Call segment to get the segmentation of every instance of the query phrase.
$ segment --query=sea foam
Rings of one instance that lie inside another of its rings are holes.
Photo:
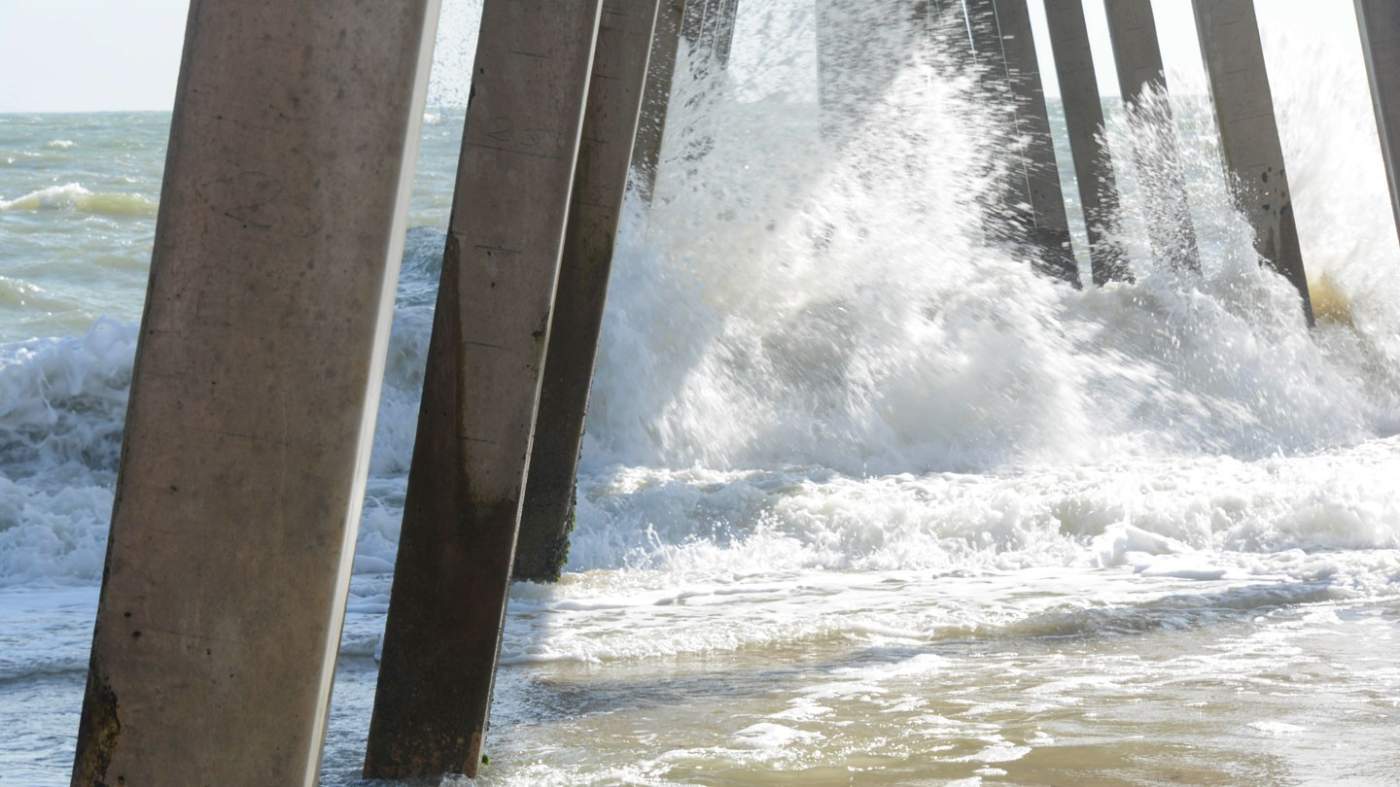
[[[92,192],[78,183],[70,183],[62,185],[46,187],[9,200],[0,199],[0,211],[51,211],[66,210],[78,213],[114,217],[150,218],[155,216],[156,204],[141,194],[126,193]]]

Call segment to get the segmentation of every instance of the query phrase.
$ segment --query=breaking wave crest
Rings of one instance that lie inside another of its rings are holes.
[[[70,211],[75,213],[111,217],[151,218],[156,215],[156,203],[141,194],[126,193],[92,192],[78,183],[69,183],[64,185],[48,187],[28,193],[11,200],[0,199],[0,211],[15,212]]]

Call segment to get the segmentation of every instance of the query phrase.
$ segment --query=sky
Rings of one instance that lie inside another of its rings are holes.
[[[6,78],[0,81],[0,112],[45,112],[119,110],[168,110],[171,106],[180,59],[188,0],[0,0],[0,62],[5,64]],[[1153,0],[1170,81],[1176,90],[1203,91],[1204,83],[1189,0]],[[1306,35],[1321,28],[1355,27],[1351,0],[1269,0],[1257,3],[1265,37],[1293,34]],[[474,31],[464,31],[479,0],[447,0],[438,40],[456,42],[456,47],[440,45],[435,70],[465,70],[464,42],[475,39]],[[1110,93],[1116,83],[1100,0],[1084,0],[1102,93]],[[1036,0],[1030,1],[1048,95],[1059,92],[1045,41],[1044,6]],[[435,103],[454,103],[464,91],[451,89],[451,80],[435,78]],[[1050,6],[1067,0],[1045,0]]]
[[[5,73],[0,79],[0,112],[30,111],[35,112],[169,109],[172,103],[181,54],[188,0],[0,0],[0,59]]]

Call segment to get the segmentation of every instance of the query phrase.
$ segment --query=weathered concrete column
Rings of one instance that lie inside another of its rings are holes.
[[[1107,148],[1100,144],[1104,120],[1089,37],[1081,0],[1057,0],[1047,5],[1047,23],[1058,77],[1079,194],[1089,240],[1093,283],[1100,285],[1128,277],[1121,251],[1107,231],[1117,219],[1118,203],[1117,186]]]
[[[636,172],[635,184],[642,198],[650,202],[654,193],[675,71],[687,6],[686,0],[661,0],[654,29],[640,118],[634,147],[633,166]]]
[[[1136,103],[1151,89],[1165,86],[1165,73],[1151,0],[1104,0],[1106,16],[1120,89],[1125,103]]]
[[[1400,164],[1400,5],[1393,0],[1356,0],[1356,12],[1370,81],[1377,120],[1382,153],[1384,158],[1398,231],[1400,231],[1400,172],[1396,172]]]
[[[315,784],[377,408],[438,8],[436,0],[375,3],[329,0],[311,5],[251,0],[191,4],[126,429],[73,777],[73,785]]]
[[[1035,248],[1039,256],[1039,271],[1078,285],[1078,266],[1074,257],[1029,14],[1025,0],[966,0],[965,5],[974,47],[979,63],[984,67],[988,90],[991,94],[1009,94],[1016,104],[1015,136],[1025,140],[1026,146],[1012,166],[997,216],[988,224],[989,234],[995,239],[1025,244]]]
[[[1221,138],[1222,155],[1231,178],[1237,205],[1245,213],[1253,228],[1255,248],[1263,260],[1293,283],[1300,294],[1309,325],[1313,320],[1308,285],[1300,250],[1290,191],[1253,0],[1193,0],[1195,16]]]
[[[514,566],[515,580],[557,581],[567,557],[574,516],[575,482],[618,222],[628,178],[658,0],[607,0],[604,5],[563,251]]]
[[[661,0],[651,50],[641,118],[637,134],[633,163],[638,175],[636,186],[644,199],[650,201],[654,193],[680,44],[684,39],[691,54],[691,79],[702,79],[714,68],[725,69],[729,60],[739,0]]]
[[[1162,129],[1150,146],[1135,136],[1133,154],[1139,173],[1140,197],[1148,206],[1147,232],[1154,252],[1182,267],[1199,270],[1199,252],[1173,128]],[[1152,92],[1166,94],[1166,79],[1151,0],[1105,0],[1106,15],[1121,94],[1126,109],[1131,112]],[[1161,106],[1169,113],[1158,119],[1170,123],[1169,107]]]
[[[722,69],[727,66],[731,50],[737,16],[738,0],[690,0],[687,4],[682,32],[692,49],[692,64],[703,74],[712,66]]]
[[[435,316],[365,767],[368,778],[403,778],[476,773],[485,734],[557,278],[602,0],[486,0]]]

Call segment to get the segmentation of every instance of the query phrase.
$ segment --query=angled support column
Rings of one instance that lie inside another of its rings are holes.
[[[990,94],[1009,94],[1016,105],[1015,135],[1026,140],[1028,145],[1013,164],[997,216],[989,224],[989,234],[995,239],[1025,244],[1038,250],[1040,271],[1078,286],[1078,267],[1074,257],[1029,14],[1025,0],[966,0],[965,4],[976,57],[984,69]]]
[[[486,0],[436,310],[365,766],[368,778],[437,777],[446,773],[476,774],[486,729],[557,278],[602,0]]]
[[[732,50],[739,0],[708,0],[700,44],[710,50],[714,61],[721,68],[727,67]]]
[[[633,157],[633,166],[636,171],[635,183],[640,196],[649,204],[654,194],[677,60],[688,0],[660,0],[649,57],[647,75]]]
[[[1113,50],[1119,86],[1125,103],[1137,103],[1149,90],[1166,85],[1164,68],[1151,0],[1104,0],[1106,18]]]
[[[692,59],[692,65],[706,72],[711,66],[723,69],[728,64],[737,16],[738,0],[689,0],[686,7],[682,32],[694,52],[700,53]]]
[[[564,244],[514,566],[514,579],[556,582],[566,561],[574,518],[576,476],[617,228],[630,167],[658,0],[605,0]]]
[[[1158,118],[1167,124],[1150,148],[1139,139],[1133,139],[1133,154],[1139,174],[1140,196],[1148,206],[1147,230],[1154,253],[1182,267],[1198,271],[1200,267],[1197,241],[1190,214],[1186,189],[1170,114]],[[1126,109],[1131,112],[1140,105],[1145,96],[1154,92],[1166,94],[1166,79],[1151,0],[1105,0],[1106,15],[1121,94]]]
[[[712,68],[724,69],[728,65],[737,14],[738,0],[662,0],[654,32],[633,164],[638,174],[636,186],[643,199],[650,202],[654,193],[680,44],[684,39],[691,54],[691,79],[704,79]]]
[[[1117,221],[1118,199],[1117,186],[1107,149],[1100,143],[1104,119],[1091,48],[1081,0],[1058,0],[1047,4],[1047,22],[1060,88],[1080,198],[1088,234],[1093,282],[1099,285],[1126,278],[1127,274],[1120,248],[1107,236],[1106,229]]]
[[[1398,231],[1400,231],[1400,172],[1396,172],[1400,164],[1400,5],[1393,0],[1356,0],[1356,10],[1378,124],[1378,129]]]
[[[72,783],[120,785],[232,784],[313,785],[316,780],[383,369],[438,8],[436,0],[375,3],[329,0],[311,5],[251,0],[244,2],[196,2],[191,5],[130,402]]]
[[[706,14],[709,7],[716,0],[687,0],[683,12],[683,19],[681,29],[682,36],[692,48],[697,47],[704,32]]]
[[[1308,285],[1300,250],[1292,202],[1253,0],[1193,0],[1196,22],[1214,104],[1224,160],[1232,182],[1236,202],[1253,227],[1255,248],[1262,259],[1294,285],[1301,297],[1304,311],[1310,326],[1313,321]]]

